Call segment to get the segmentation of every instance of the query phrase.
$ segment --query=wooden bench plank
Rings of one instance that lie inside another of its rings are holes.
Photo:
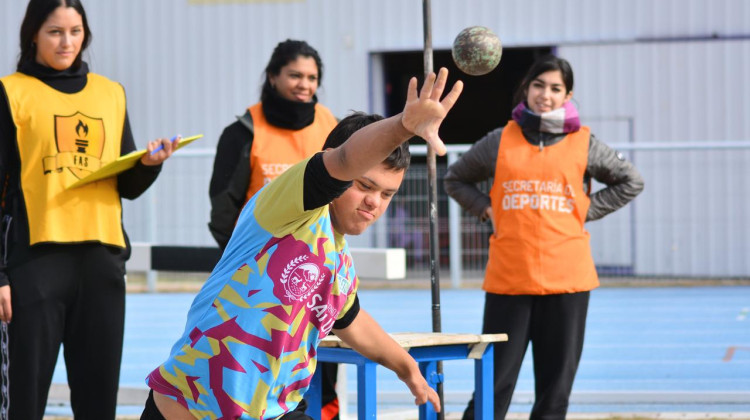
[[[411,332],[389,333],[389,335],[403,348],[421,347],[441,345],[490,343],[499,342],[504,342],[508,340],[507,334],[476,334],[454,333],[440,333],[424,332],[420,333]],[[321,340],[320,347],[329,347],[352,348],[334,335],[330,335]]]

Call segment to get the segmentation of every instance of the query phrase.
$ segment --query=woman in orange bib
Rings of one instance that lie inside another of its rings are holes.
[[[264,186],[296,163],[320,151],[328,135],[337,124],[337,120],[328,108],[319,103],[316,95],[323,77],[323,64],[319,53],[305,41],[288,39],[277,44],[266,66],[260,101],[247,109],[236,121],[225,128],[218,142],[209,192],[211,203],[209,230],[222,250],[226,248],[238,217],[246,202]],[[337,377],[337,364],[321,363],[320,368],[323,373],[323,420],[338,420],[338,400],[334,387]]]
[[[537,60],[526,74],[516,94],[517,104],[507,125],[490,132],[448,169],[444,183],[447,193],[482,221],[491,221],[494,231],[489,240],[489,255],[483,287],[486,293],[482,333],[509,333],[509,342],[495,348],[495,419],[505,418],[528,344],[532,343],[535,383],[535,400],[530,419],[565,419],[573,382],[581,355],[590,290],[599,285],[584,222],[599,219],[627,204],[643,189],[643,180],[634,166],[591,134],[589,128],[580,125],[577,110],[570,101],[573,95],[573,71],[566,60],[550,55]],[[489,195],[480,191],[476,183],[493,180]],[[592,194],[590,189],[592,178],[607,186]],[[474,419],[473,399],[464,413],[463,419]]]
[[[123,341],[125,300],[125,263],[131,250],[123,228],[121,198],[134,199],[146,190],[158,176],[162,162],[172,154],[172,142],[163,138],[148,143],[148,152],[130,169],[114,176],[73,188],[72,184],[136,148],[127,115],[125,93],[122,85],[89,71],[81,56],[92,39],[85,12],[79,0],[30,0],[20,31],[20,54],[16,73],[0,78],[0,214],[2,222],[0,249],[0,312],[2,344],[0,415],[3,419],[33,420],[43,418],[55,366],[62,343],[73,412],[76,418],[114,419]]]
[[[237,219],[245,203],[261,188],[294,164],[320,151],[325,139],[338,122],[330,110],[318,102],[316,94],[323,77],[323,62],[317,51],[304,40],[287,40],[277,44],[266,67],[260,101],[250,107],[233,123],[226,127],[219,138],[210,186],[211,210],[209,229],[221,249],[226,247]]]

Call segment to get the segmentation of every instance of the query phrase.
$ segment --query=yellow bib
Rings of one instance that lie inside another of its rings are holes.
[[[121,205],[116,176],[68,190],[67,186],[119,157],[126,107],[124,90],[120,85],[96,74],[89,73],[86,87],[78,93],[68,94],[57,91],[36,78],[18,72],[1,79],[7,93],[12,116],[17,132],[17,141],[21,164],[21,184],[27,212],[31,245],[45,242],[70,243],[93,241],[125,247],[121,221]]]

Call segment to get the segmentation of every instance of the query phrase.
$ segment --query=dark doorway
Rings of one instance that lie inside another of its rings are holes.
[[[440,135],[446,144],[471,144],[495,128],[505,125],[510,118],[513,106],[513,95],[524,74],[537,57],[551,52],[553,47],[537,47],[533,48],[505,48],[499,67],[485,76],[470,76],[463,73],[453,63],[450,50],[433,51],[434,68],[447,67],[450,73],[449,87],[459,78],[466,84],[461,97],[441,126]],[[426,157],[413,155],[411,167],[407,172],[398,194],[393,199],[388,212],[389,230],[388,246],[405,248],[407,252],[407,267],[410,277],[428,276],[430,271],[429,242],[429,221]],[[421,83],[424,71],[422,51],[382,53],[385,114],[390,116],[402,111],[409,78],[418,74]],[[491,225],[478,223],[476,218],[462,211],[462,250],[464,274],[474,271],[481,274],[487,259],[488,238],[491,232]],[[448,198],[443,189],[441,181],[447,169],[446,158],[438,158],[436,172],[438,187],[437,207],[438,219],[439,266],[447,268],[449,255]],[[479,187],[483,190],[488,190],[490,182],[485,182]],[[412,144],[425,144],[420,139]]]
[[[465,86],[461,97],[442,125],[440,135],[446,144],[461,144],[472,143],[493,129],[504,125],[509,118],[513,107],[513,95],[525,72],[537,57],[551,52],[553,47],[536,47],[532,48],[504,48],[501,61],[497,68],[484,76],[470,76],[463,73],[456,67],[452,59],[450,50],[440,50],[432,52],[435,71],[444,66],[450,71],[449,87],[459,78],[464,82]],[[386,117],[402,111],[409,78],[414,75],[419,75],[420,85],[423,79],[424,68],[422,51],[382,53],[384,76]]]

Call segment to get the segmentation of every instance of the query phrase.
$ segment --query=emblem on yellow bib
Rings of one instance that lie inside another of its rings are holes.
[[[103,153],[105,139],[104,124],[102,118],[93,118],[79,112],[70,116],[55,116],[55,139],[58,152],[55,156],[48,156],[44,158],[44,173],[59,172],[67,168],[79,179],[98,169],[102,166],[101,158]]]

